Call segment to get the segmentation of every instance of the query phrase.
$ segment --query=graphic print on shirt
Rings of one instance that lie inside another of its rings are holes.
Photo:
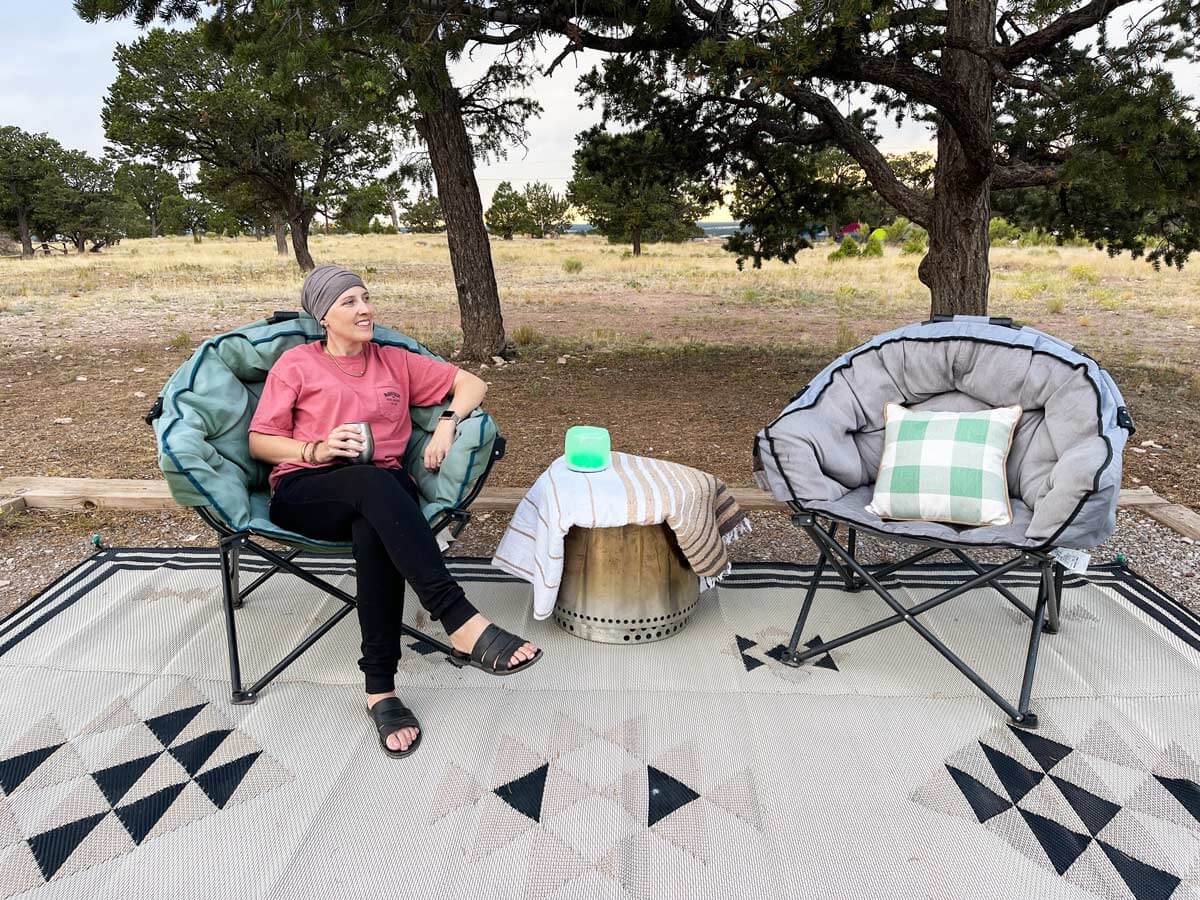
[[[408,411],[408,406],[404,395],[397,384],[384,384],[377,389],[377,397],[379,414],[385,419],[392,422],[398,422]]]

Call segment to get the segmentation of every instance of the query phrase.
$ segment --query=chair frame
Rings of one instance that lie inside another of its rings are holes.
[[[1045,549],[1022,549],[1004,563],[985,567],[974,560],[960,545],[920,540],[921,549],[898,562],[865,566],[855,558],[858,530],[873,532],[847,520],[804,510],[792,501],[793,523],[808,535],[819,554],[782,663],[798,668],[803,662],[904,621],[1008,715],[1015,726],[1033,730],[1038,724],[1037,715],[1030,709],[1033,683],[1042,634],[1057,634],[1060,623],[1060,601],[1065,570]],[[1014,705],[919,620],[921,614],[966,593],[984,586],[991,587],[1032,621],[1019,698]],[[857,593],[867,586],[894,611],[889,616],[817,645],[801,648],[799,643],[826,565],[831,565],[841,578],[848,592]],[[882,584],[882,580],[942,551],[950,551],[977,575],[908,608]],[[1032,609],[1001,583],[1003,576],[1021,569],[1036,569],[1041,575],[1037,599]],[[837,534],[840,524],[848,525],[847,544],[838,543]],[[894,535],[879,532],[878,537],[895,539]]]
[[[253,704],[263,689],[356,607],[356,598],[322,578],[305,570],[293,560],[306,548],[297,546],[282,555],[253,540],[257,536],[266,537],[278,543],[287,543],[272,535],[261,534],[251,529],[233,530],[208,507],[195,507],[201,518],[217,532],[230,669],[232,703],[240,705]],[[272,576],[281,571],[291,574],[342,602],[343,606],[306,636],[290,651],[248,687],[243,682],[237,632],[237,611],[243,607],[248,597]],[[479,495],[494,465],[505,455],[505,439],[497,435],[487,465],[471,489],[457,505],[438,514],[429,524],[434,535],[447,528],[456,539],[470,521],[469,506]],[[251,551],[272,566],[244,588],[240,586],[240,559],[243,551]],[[449,658],[452,649],[449,645],[402,622],[402,633],[432,646]]]

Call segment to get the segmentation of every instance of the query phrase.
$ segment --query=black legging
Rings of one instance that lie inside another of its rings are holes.
[[[418,504],[416,486],[405,471],[366,465],[339,465],[289,474],[279,481],[270,504],[270,519],[282,527],[317,539],[342,542],[352,540],[357,572],[357,612],[362,634],[362,655],[358,665],[364,673],[367,693],[392,692],[401,648],[401,629],[405,580],[411,584],[425,610],[451,634],[477,612],[447,570],[434,537]]]

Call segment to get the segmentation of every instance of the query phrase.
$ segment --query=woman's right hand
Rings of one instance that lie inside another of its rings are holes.
[[[326,464],[341,458],[353,458],[358,456],[364,448],[364,444],[361,433],[355,425],[345,424],[336,427],[331,431],[327,438],[319,443],[315,455],[316,461],[320,464]]]

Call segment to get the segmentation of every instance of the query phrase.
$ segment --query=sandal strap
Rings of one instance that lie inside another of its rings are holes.
[[[484,666],[490,668],[502,650],[508,633],[492,622],[486,627],[477,640],[471,651],[471,657]]]
[[[493,665],[493,669],[512,669],[511,661],[512,657],[516,652],[525,642],[524,638],[514,635],[509,634],[510,639],[496,659]]]
[[[419,723],[412,711],[408,708],[397,698],[385,698],[369,708],[380,734],[385,736],[407,727],[420,728]]]
[[[526,643],[523,639],[507,631],[492,623],[487,626],[472,650],[471,656],[484,666],[494,671],[498,670],[497,662],[504,660],[505,664],[504,668],[508,668],[508,662],[519,647]]]

